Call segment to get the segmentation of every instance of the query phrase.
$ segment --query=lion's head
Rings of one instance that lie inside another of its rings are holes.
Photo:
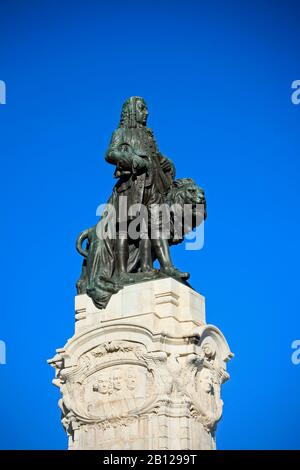
[[[182,178],[174,181],[166,196],[166,202],[171,208],[172,227],[171,234],[171,244],[176,244],[181,242],[184,236],[204,221],[207,215],[206,208],[206,201],[203,189],[198,186],[192,178]],[[179,233],[181,229],[182,237],[179,237],[174,234]]]

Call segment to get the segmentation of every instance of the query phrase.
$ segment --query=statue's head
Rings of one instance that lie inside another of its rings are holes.
[[[116,390],[121,390],[123,381],[123,377],[122,373],[120,369],[115,369],[113,373],[113,388]]]
[[[216,347],[211,341],[207,340],[206,340],[202,346],[202,349],[206,358],[206,359],[211,360],[215,357],[216,353]]]
[[[98,391],[102,394],[107,394],[109,391],[109,377],[105,374],[104,373],[100,375],[98,381]]]
[[[176,232],[176,238],[172,238],[171,244],[177,244],[183,241],[184,236],[202,223],[206,217],[206,201],[204,191],[196,184],[192,178],[181,178],[174,181],[166,196],[166,202],[172,210],[172,219],[173,229],[171,225],[172,237]],[[182,237],[178,236],[181,232]]]
[[[134,390],[136,387],[137,383],[137,379],[135,371],[133,368],[129,368],[127,371],[127,388],[130,390]]]
[[[124,103],[122,108],[120,124],[121,127],[127,127],[131,128],[140,127],[146,126],[148,114],[148,111],[146,103],[144,99],[138,96],[134,96],[127,99]]]

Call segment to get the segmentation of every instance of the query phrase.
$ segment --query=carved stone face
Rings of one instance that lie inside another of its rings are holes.
[[[199,384],[202,390],[206,393],[211,393],[213,389],[213,376],[212,372],[208,369],[204,368],[200,373],[199,382]]]
[[[98,382],[98,389],[99,393],[103,394],[107,394],[109,391],[109,379],[107,375],[105,374],[103,374],[99,377]]]
[[[123,382],[123,377],[121,372],[120,369],[118,369],[114,371],[113,376],[113,388],[116,390],[121,390]]]
[[[136,378],[136,374],[133,368],[129,368],[127,372],[127,388],[130,390],[134,390],[136,387],[137,382]]]
[[[141,125],[146,125],[148,114],[148,110],[146,105],[144,101],[140,99],[139,98],[136,102],[136,122]]]
[[[211,358],[214,354],[214,352],[210,344],[208,343],[207,343],[203,345],[203,350],[206,357]]]

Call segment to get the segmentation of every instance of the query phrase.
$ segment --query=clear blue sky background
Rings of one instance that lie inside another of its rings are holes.
[[[113,167],[104,162],[104,156],[111,134],[118,123],[121,104],[129,95],[142,95],[148,103],[150,112],[149,125],[154,129],[161,151],[175,160],[178,177],[192,176],[207,192],[208,218],[205,228],[205,248],[201,251],[187,253],[182,245],[172,251],[177,266],[191,272],[191,284],[206,297],[208,322],[219,325],[236,356],[229,366],[231,380],[223,386],[224,414],[218,430],[218,448],[223,449],[300,448],[300,405],[299,401],[300,367],[291,363],[291,341],[300,339],[299,238],[300,170],[299,137],[300,107],[291,103],[291,82],[300,78],[300,7],[292,1],[151,1],[29,1],[1,0],[0,77],[7,85],[7,104],[0,107],[1,203],[1,305],[0,338],[7,343],[7,365],[1,365],[0,447],[6,449],[65,449],[67,444],[57,405],[59,392],[51,383],[53,371],[45,362],[73,334],[75,282],[80,273],[81,260],[73,248],[77,234],[96,222],[96,206],[108,199],[113,182]]]

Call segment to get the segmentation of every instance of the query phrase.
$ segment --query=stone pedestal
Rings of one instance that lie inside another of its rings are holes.
[[[59,387],[62,394],[59,404],[62,412],[62,422],[69,436],[69,449],[100,449],[195,450],[215,448],[215,429],[222,414],[221,385],[230,377],[226,371],[226,363],[232,356],[225,338],[215,326],[207,325],[205,319],[205,299],[195,291],[173,279],[167,278],[128,286],[113,296],[105,310],[98,310],[87,295],[78,295],[75,300],[76,317],[75,333],[49,362],[56,370],[56,377],[53,382]]]

